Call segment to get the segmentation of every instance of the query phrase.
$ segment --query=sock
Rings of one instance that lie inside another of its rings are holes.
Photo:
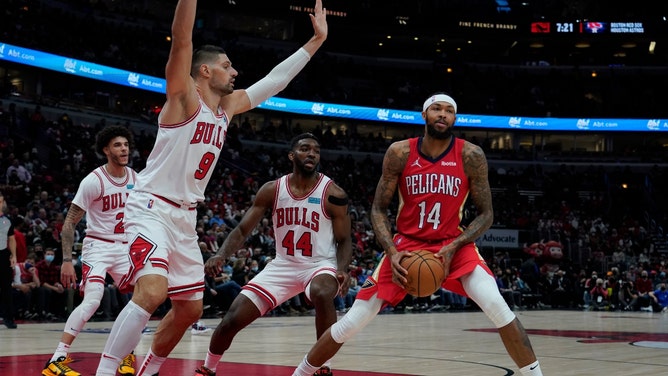
[[[520,369],[520,373],[524,376],[543,376],[539,363],[537,359],[536,361]]]
[[[108,375],[115,375],[118,365],[125,356],[133,351],[137,346],[141,339],[143,329],[149,321],[151,314],[149,313],[132,301],[130,301],[121,312],[115,321],[110,334],[105,345],[96,374],[97,376]]]
[[[311,376],[321,367],[317,367],[310,365],[307,359],[307,355],[306,355],[301,362],[295,371],[294,370],[293,376]]]
[[[208,351],[205,359],[204,366],[209,369],[215,371],[218,364],[222,356],[222,354],[218,355],[219,354],[213,354],[209,349]]]
[[[56,350],[53,355],[50,361],[54,361],[58,360],[58,358],[62,357],[66,357],[69,352],[70,346],[71,345],[61,342],[59,342],[59,343]]]
[[[158,356],[153,353],[152,349],[150,349],[137,373],[137,376],[148,375],[153,375],[159,372],[160,368],[167,358]]]

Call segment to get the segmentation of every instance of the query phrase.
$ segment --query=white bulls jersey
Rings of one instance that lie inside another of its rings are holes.
[[[159,195],[175,201],[196,202],[204,200],[204,193],[213,171],[224,142],[228,126],[228,117],[224,112],[218,114],[207,107],[200,98],[200,106],[193,116],[186,121],[176,124],[162,124],[158,118],[159,129],[154,147],[148,158],[146,168],[139,173],[136,190]]]
[[[123,222],[125,202],[130,191],[136,183],[137,174],[132,168],[125,167],[126,173],[123,178],[117,178],[109,175],[104,166],[100,166],[87,175],[81,182],[72,203],[86,211],[86,220],[87,224],[86,235],[113,241],[125,241]]]
[[[319,173],[319,180],[312,190],[303,197],[297,197],[290,192],[289,183],[290,174],[277,179],[276,193],[272,217],[276,242],[276,259],[292,260],[299,262],[316,262],[327,259],[336,259],[336,246],[331,219],[325,212],[326,194],[327,189],[332,182],[330,178]]]

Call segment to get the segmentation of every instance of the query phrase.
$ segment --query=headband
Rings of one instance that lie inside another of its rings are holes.
[[[444,94],[438,94],[430,97],[424,102],[423,107],[423,111],[426,111],[429,106],[435,102],[446,102],[450,104],[454,107],[455,113],[457,112],[457,105],[454,99],[448,95]]]

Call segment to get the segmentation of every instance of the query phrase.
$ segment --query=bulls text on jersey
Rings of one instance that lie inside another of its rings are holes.
[[[300,225],[317,232],[319,228],[320,213],[308,210],[308,208],[301,207],[284,207],[280,208],[276,208],[276,228],[279,228],[285,225]]]
[[[213,145],[219,149],[222,149],[223,144],[226,135],[226,131],[224,131],[224,127],[211,123],[202,122],[198,122],[195,129],[192,139],[190,140],[190,144],[196,144],[200,143],[209,144]]]
[[[107,211],[125,207],[125,203],[130,192],[118,192],[112,194],[106,195],[102,197],[102,213]]]

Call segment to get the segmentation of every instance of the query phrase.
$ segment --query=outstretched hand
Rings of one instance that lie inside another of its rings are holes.
[[[314,37],[319,38],[326,39],[328,32],[328,25],[326,19],[326,9],[322,5],[322,0],[317,0],[314,9],[314,14],[309,14],[313,26],[314,32]]]

